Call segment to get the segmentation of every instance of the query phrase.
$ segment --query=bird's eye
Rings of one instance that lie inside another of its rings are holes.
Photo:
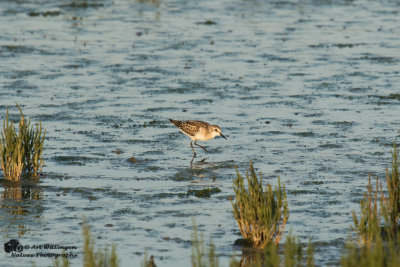
[[[219,132],[217,131],[219,130],[215,129],[216,132]]]

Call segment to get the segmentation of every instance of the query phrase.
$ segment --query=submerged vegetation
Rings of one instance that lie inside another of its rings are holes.
[[[5,179],[10,180],[19,181],[24,171],[29,177],[39,177],[44,164],[44,160],[42,156],[45,136],[45,132],[42,128],[41,122],[36,123],[36,127],[31,126],[31,120],[26,120],[19,105],[17,104],[21,116],[19,122],[18,132],[15,127],[9,120],[9,113],[7,108],[6,118],[3,121],[3,129],[0,140],[0,162],[4,175]]]
[[[214,187],[214,188],[196,189],[189,189],[187,192],[186,196],[190,196],[194,195],[195,197],[202,198],[208,198],[212,196],[210,195],[216,194],[221,192],[221,191],[218,187]]]
[[[271,185],[267,184],[264,191],[262,185],[262,177],[261,172],[259,182],[253,167],[252,162],[250,162],[250,175],[248,170],[246,174],[248,189],[247,191],[244,185],[244,179],[236,169],[237,177],[234,181],[233,187],[235,194],[235,202],[231,201],[233,208],[233,213],[243,238],[249,241],[257,248],[263,248],[270,243],[277,245],[284,235],[285,226],[289,217],[289,213],[285,185],[281,185],[279,177],[278,178],[278,185],[273,190]]]

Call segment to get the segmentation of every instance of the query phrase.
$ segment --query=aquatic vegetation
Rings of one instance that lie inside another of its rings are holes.
[[[160,6],[160,0],[135,0],[139,3],[143,4],[147,4],[152,5],[158,7]]]
[[[216,22],[212,20],[208,20],[204,22],[204,25],[215,25],[216,23]]]
[[[115,267],[119,266],[119,262],[118,257],[116,251],[116,247],[114,243],[113,245],[110,253],[107,245],[102,251],[99,247],[95,252],[95,244],[93,240],[91,235],[90,228],[87,224],[85,218],[82,226],[83,230],[84,243],[83,252],[83,267]]]
[[[252,252],[243,251],[243,253],[239,261],[236,259],[235,255],[232,256],[230,262],[229,267],[239,267],[243,266],[256,267],[270,266],[271,267],[279,267],[281,262],[278,247],[271,243],[267,244],[265,248],[261,250]]]
[[[281,186],[280,180],[278,176],[278,186],[273,190],[271,185],[267,184],[264,191],[262,187],[262,177],[261,172],[259,182],[253,167],[252,162],[250,162],[250,175],[247,170],[246,176],[248,185],[248,192],[245,188],[243,178],[236,168],[237,178],[233,182],[233,187],[235,194],[235,202],[231,201],[233,208],[233,213],[238,225],[240,231],[244,239],[251,241],[254,247],[259,248],[263,248],[269,243],[277,245],[283,236],[285,227],[289,217],[289,213],[286,194],[285,185]]]
[[[50,16],[57,16],[61,14],[61,11],[57,10],[51,10],[49,11],[40,12],[30,11],[28,14],[29,16],[34,17],[41,16],[45,17]]]
[[[149,161],[149,159],[147,158],[143,159],[139,159],[132,156],[133,157],[128,158],[127,161],[131,163],[148,163]]]
[[[243,266],[260,267],[265,266],[278,267],[283,266],[290,267],[301,266],[314,267],[314,249],[310,241],[309,242],[306,251],[306,256],[304,253],[304,249],[297,237],[290,232],[286,237],[284,245],[282,251],[283,257],[280,256],[280,252],[278,247],[271,243],[268,244],[261,252],[256,254],[255,257],[251,258],[249,262],[244,262],[243,259],[239,262],[233,257],[230,263],[230,267],[238,267]]]
[[[53,266],[56,267],[69,267],[70,265],[70,263],[67,257],[60,257],[62,258],[58,258],[53,261]],[[65,251],[64,251],[60,254],[65,254]]]
[[[210,240],[207,258],[205,257],[206,253],[204,246],[203,234],[199,237],[196,224],[194,218],[193,221],[193,225],[194,231],[192,234],[191,238],[192,244],[192,248],[191,263],[192,267],[218,267],[219,265],[218,258],[216,254],[215,253],[215,246],[210,238]]]
[[[389,95],[388,98],[391,99],[396,99],[400,101],[400,94],[396,93],[393,93]]]
[[[44,164],[44,160],[42,156],[45,137],[45,129],[44,132],[40,121],[34,125],[36,125],[36,131],[33,125],[31,129],[30,126],[31,120],[26,121],[21,109],[19,105],[17,104],[21,116],[20,123],[19,132],[22,132],[24,149],[24,159],[25,169],[29,176],[33,176],[38,177],[42,170]]]
[[[6,117],[3,121],[3,130],[0,141],[0,162],[5,178],[5,179],[19,181],[24,170],[29,176],[39,177],[44,164],[44,160],[42,157],[44,140],[45,138],[45,130],[43,131],[40,120],[36,125],[36,129],[34,126],[30,127],[31,122],[30,119],[26,120],[19,105],[17,105],[21,115],[18,132],[17,132],[15,127],[9,120],[8,108]]]
[[[382,198],[381,205],[381,210],[383,217],[385,221],[385,226],[388,232],[392,236],[399,232],[400,232],[400,189],[399,166],[400,163],[399,158],[399,151],[394,143],[394,148],[392,153],[391,172],[386,168],[386,181],[387,185],[388,197],[385,197],[381,186],[381,194]]]
[[[84,239],[83,256],[83,260],[82,267],[119,267],[119,262],[118,257],[116,251],[116,247],[113,243],[111,252],[108,251],[108,245],[102,251],[99,247],[96,252],[94,247],[95,243],[92,241],[92,237],[89,226],[84,217],[82,227],[83,231],[82,234]],[[53,267],[67,267],[71,266],[71,264],[67,257],[61,257],[53,260]],[[154,267],[151,265],[145,265],[145,267]],[[64,250],[60,254],[67,254]],[[32,266],[36,266],[34,262],[32,262]]]
[[[298,240],[298,238],[290,233],[286,238],[284,249],[284,266],[288,267],[301,266],[313,267],[314,265],[314,249],[311,243],[311,241],[310,240],[307,247],[306,254],[308,256],[304,257],[304,255],[303,248]]]
[[[360,218],[357,218],[356,214],[353,210],[353,217],[354,225],[353,230],[357,232],[359,246],[371,248],[376,238],[384,235],[389,239],[394,238],[400,229],[400,190],[399,167],[399,151],[394,144],[394,150],[392,153],[391,171],[386,170],[386,177],[388,197],[387,198],[383,192],[382,183],[378,183],[378,178],[376,178],[376,188],[374,192],[371,183],[371,177],[369,177],[369,183],[367,187],[368,191],[364,194],[364,198],[360,203]],[[378,210],[378,192],[380,192],[381,197],[379,200],[380,206],[380,210]],[[383,215],[385,224],[381,227],[381,219]]]
[[[9,114],[7,109],[6,119],[3,122],[3,131],[1,135],[0,144],[0,162],[4,175],[5,179],[10,180],[14,180],[18,181],[21,176],[23,167],[24,149],[22,133],[21,130],[18,134],[13,124],[9,122]]]
[[[353,210],[354,228],[357,234],[359,247],[350,242],[347,243],[341,259],[341,265],[345,267],[357,266],[400,266],[400,251],[398,246],[400,243],[399,222],[400,208],[400,196],[399,165],[398,150],[394,144],[394,150],[392,153],[391,171],[386,170],[386,177],[388,197],[383,194],[382,183],[379,183],[380,187],[381,199],[379,199],[380,205],[380,209],[378,212],[378,195],[379,189],[377,177],[376,182],[376,187],[375,191],[372,190],[371,179],[369,176],[369,181],[368,190],[360,204],[361,208],[360,219],[357,218]],[[384,226],[381,227],[382,216],[384,219]]]
[[[130,157],[129,159],[128,157],[128,161],[132,163],[134,163],[138,160],[134,157]]]
[[[360,218],[357,218],[356,212],[352,211],[354,225],[355,226],[351,228],[357,233],[358,241],[360,247],[364,246],[371,247],[373,243],[376,236],[379,235],[380,229],[381,214],[378,210],[378,201],[377,196],[379,187],[378,186],[378,178],[376,178],[376,188],[374,192],[371,183],[371,178],[369,175],[369,183],[367,187],[367,192],[364,193],[363,199],[360,203]]]
[[[315,266],[314,259],[314,253],[315,251],[310,239],[308,244],[306,254],[307,252],[306,266],[309,267],[313,267]]]
[[[146,250],[144,255],[144,259],[142,263],[141,262],[141,267],[156,267],[156,265],[154,261],[154,257],[152,254],[149,259],[148,256],[147,250]]]
[[[341,266],[346,267],[363,267],[376,266],[385,267],[396,266],[400,266],[400,251],[397,244],[400,244],[400,235],[397,234],[395,239],[388,242],[384,242],[381,236],[376,236],[375,242],[371,247],[365,246],[359,247],[353,243],[350,242],[346,244],[344,252],[342,253],[341,262]]]
[[[65,6],[75,8],[93,8],[102,7],[105,5],[102,3],[98,3],[98,1],[79,0],[73,0],[73,1],[65,5]]]
[[[211,197],[212,194],[216,194],[221,192],[221,190],[219,188],[215,187],[213,188],[207,188],[199,190],[192,189],[188,190],[186,196],[189,196],[194,195],[195,197],[202,198],[207,198]]]

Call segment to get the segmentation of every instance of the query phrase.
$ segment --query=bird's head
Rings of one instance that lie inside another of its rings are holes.
[[[220,136],[226,139],[227,139],[222,133],[220,127],[216,125],[212,125],[212,132],[215,138],[215,136]]]

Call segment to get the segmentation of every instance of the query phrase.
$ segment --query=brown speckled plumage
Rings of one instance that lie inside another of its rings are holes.
[[[170,119],[171,122],[181,130],[181,131],[190,136],[195,136],[195,134],[199,132],[200,127],[202,127],[206,128],[210,127],[210,124],[206,123],[207,122],[193,120],[185,121],[178,121]]]
[[[222,133],[220,127],[216,125],[212,125],[203,121],[192,120],[186,121],[179,121],[170,119],[170,122],[174,124],[184,134],[189,136],[196,146],[198,146],[207,151],[205,147],[200,145],[195,142],[200,141],[204,141],[212,139],[217,136],[221,136],[226,139],[226,138]],[[190,144],[194,153],[194,158],[196,155],[192,142],[191,142]]]

